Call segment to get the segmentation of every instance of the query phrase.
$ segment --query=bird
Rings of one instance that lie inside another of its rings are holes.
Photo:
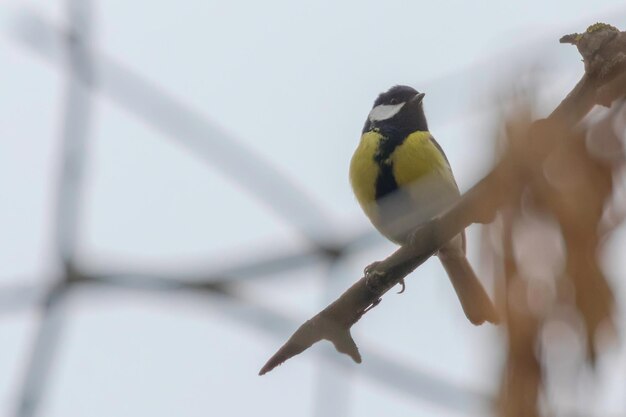
[[[352,189],[359,204],[376,229],[386,238],[399,245],[406,244],[412,231],[421,224],[439,214],[460,198],[460,192],[448,160],[443,150],[429,131],[423,105],[424,94],[409,86],[397,85],[378,95],[365,122],[360,140],[350,162],[349,176]],[[478,325],[485,322],[498,323],[498,313],[467,259],[465,230],[438,249],[436,254],[448,275],[465,314],[471,323]]]

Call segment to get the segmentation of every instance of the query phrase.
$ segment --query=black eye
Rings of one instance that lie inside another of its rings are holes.
[[[397,103],[397,99],[396,98],[392,98],[389,103],[392,105],[396,104]]]

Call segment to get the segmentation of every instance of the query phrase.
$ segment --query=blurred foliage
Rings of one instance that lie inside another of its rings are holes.
[[[581,370],[587,365],[594,366],[597,357],[607,345],[606,339],[615,333],[612,317],[615,301],[601,260],[605,257],[607,239],[623,219],[615,214],[624,211],[615,206],[616,176],[622,175],[626,157],[622,141],[626,102],[618,101],[608,110],[595,111],[579,124],[572,127],[557,116],[532,122],[533,107],[527,94],[514,100],[517,104],[509,117],[504,118],[497,138],[502,160],[512,167],[507,173],[508,195],[500,207],[496,221],[487,226],[484,235],[486,254],[497,281],[498,303],[505,318],[507,341],[507,355],[498,406],[502,417],[555,415],[547,390],[551,380],[556,385],[551,392],[576,392]]]

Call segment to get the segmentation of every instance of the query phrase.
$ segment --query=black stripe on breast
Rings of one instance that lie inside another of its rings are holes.
[[[412,208],[410,196],[406,190],[399,187],[394,176],[391,156],[398,146],[403,143],[405,137],[398,137],[388,136],[380,141],[378,150],[374,157],[374,161],[379,165],[379,173],[376,182],[375,198],[377,202],[380,222],[384,229],[399,219],[410,213]],[[405,238],[406,230],[394,230],[389,232],[397,242],[402,242]]]
[[[390,194],[398,189],[398,185],[393,174],[393,165],[390,157],[396,148],[402,143],[402,139],[391,136],[385,136],[379,141],[378,149],[374,156],[374,160],[379,167],[379,172],[376,183],[376,191],[375,198],[378,200]]]
[[[378,175],[376,183],[376,192],[375,197],[377,201],[384,197],[392,193],[398,189],[398,186],[393,174],[393,167],[391,163],[383,163],[379,165],[380,167],[379,175]]]

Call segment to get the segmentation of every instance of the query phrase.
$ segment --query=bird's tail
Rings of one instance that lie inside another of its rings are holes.
[[[456,253],[439,257],[451,281],[467,317],[473,324],[478,325],[486,321],[496,324],[500,321],[496,310],[492,302],[483,287],[464,254]]]

